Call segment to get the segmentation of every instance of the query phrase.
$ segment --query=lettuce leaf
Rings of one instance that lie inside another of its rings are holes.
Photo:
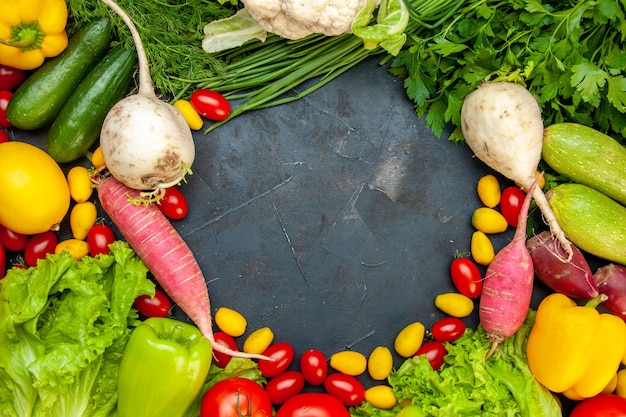
[[[489,359],[484,360],[490,347],[483,329],[479,326],[476,330],[468,329],[462,337],[453,343],[446,344],[448,352],[444,364],[439,371],[434,371],[424,356],[409,358],[396,370],[390,376],[388,380],[400,403],[410,402],[419,406],[425,417],[471,416],[516,417],[554,417],[562,415],[560,407],[553,395],[536,381],[528,368],[525,352],[525,345],[534,321],[534,311],[530,311],[524,326],[512,337],[503,342],[497,352]],[[391,410],[380,410],[367,403],[363,404],[351,410],[351,417],[393,417],[400,409],[399,405]]]
[[[107,416],[114,411],[117,398],[117,373],[122,354],[131,330],[138,322],[137,312],[131,306],[138,295],[154,293],[154,285],[147,277],[147,268],[126,242],[118,241],[111,245],[111,254],[95,258],[85,257],[77,261],[67,254],[51,255],[39,262],[36,268],[10,270],[5,278],[0,281],[0,415],[15,417],[29,416],[84,417]]]

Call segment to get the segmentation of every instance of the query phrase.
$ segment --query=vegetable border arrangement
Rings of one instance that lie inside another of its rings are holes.
[[[434,0],[359,0],[350,5],[332,0],[323,7],[290,0],[190,0],[186,2],[135,0],[76,0],[16,1],[0,6],[11,22],[0,23],[0,310],[0,416],[38,416],[299,417],[312,410],[321,417],[544,416],[626,415],[626,213],[624,189],[626,120],[625,3],[612,0],[574,2]],[[248,334],[248,317],[223,305],[212,315],[207,281],[192,251],[171,221],[184,218],[190,209],[179,187],[191,174],[196,155],[193,130],[206,134],[247,111],[287,104],[308,95],[371,56],[403,82],[404,91],[435,136],[464,144],[489,173],[475,186],[480,203],[469,222],[474,230],[469,252],[455,252],[450,264],[451,291],[435,296],[434,305],[443,316],[432,323],[408,322],[394,337],[366,354],[349,346],[328,356],[313,348],[300,353],[287,341],[276,340],[271,327],[261,327]],[[46,132],[45,149],[8,137],[17,130]],[[505,246],[495,249],[490,237],[516,229]],[[550,291],[533,308],[532,299],[537,280]],[[463,321],[476,311],[479,324],[473,330]],[[186,322],[171,313],[175,305]],[[49,196],[43,206],[34,197]]]

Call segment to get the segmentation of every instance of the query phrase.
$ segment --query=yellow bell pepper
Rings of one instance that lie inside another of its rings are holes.
[[[534,325],[529,336],[527,346],[527,358],[530,369],[537,381],[553,392],[562,393],[569,398],[579,400],[597,395],[607,386],[619,368],[626,346],[626,322],[614,315],[606,313],[602,314],[596,310],[597,299],[584,306],[580,306],[563,294],[555,293],[546,297],[540,304],[537,311]]]
[[[68,15],[67,6],[64,0],[0,0],[0,64],[24,70],[29,70],[37,68],[44,62],[45,58],[57,56],[65,49],[68,43],[68,37],[65,29]]]

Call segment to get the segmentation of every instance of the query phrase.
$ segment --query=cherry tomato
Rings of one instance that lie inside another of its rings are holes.
[[[26,72],[23,70],[15,68],[0,64],[0,90],[12,90],[16,88],[23,82],[26,77]]]
[[[165,190],[165,196],[158,202],[157,206],[166,217],[175,220],[183,219],[188,213],[188,203],[182,192],[178,188],[170,187]]]
[[[300,369],[306,381],[312,385],[317,386],[322,384],[328,373],[329,366],[324,354],[318,350],[313,349],[305,351],[301,356],[300,361]]]
[[[265,389],[269,396],[272,403],[276,405],[282,404],[292,397],[300,393],[305,385],[305,381],[304,376],[300,372],[293,370],[288,370],[270,379],[265,388]]]
[[[201,115],[209,120],[220,121],[227,118],[231,109],[229,102],[219,93],[215,91],[206,89],[200,89],[191,94],[190,101],[195,110]]]
[[[296,395],[285,402],[278,410],[275,417],[351,417],[346,407],[342,404],[340,400],[330,394],[324,393],[309,392]]]
[[[447,354],[447,350],[442,342],[434,340],[435,341],[429,341],[423,344],[418,350],[414,356],[425,355],[434,370],[438,370],[444,362],[445,355]]]
[[[460,257],[455,259],[451,262],[450,271],[453,282],[458,291],[464,295],[471,298],[476,298],[481,294],[482,288],[483,278],[476,264],[468,258]]]
[[[90,255],[94,257],[100,254],[109,254],[110,250],[109,245],[113,243],[116,239],[113,230],[107,225],[102,223],[94,224],[89,231],[87,237],[87,241]]]
[[[13,126],[7,118],[7,107],[13,95],[12,91],[6,90],[0,90],[0,126],[7,128]]]
[[[264,377],[269,378],[273,377],[285,371],[290,365],[295,355],[294,348],[288,342],[278,342],[269,346],[263,353],[263,355],[273,359],[272,361],[261,359],[258,362],[259,369]]]
[[[47,231],[33,235],[29,240],[24,250],[24,260],[27,266],[36,266],[38,259],[45,259],[47,254],[51,254],[55,252],[55,249],[58,243],[57,235],[51,231]]]
[[[235,377],[223,380],[217,383],[207,391],[202,400],[201,407],[200,417],[272,417],[272,405],[269,397],[265,390],[258,383],[246,378]]]
[[[221,331],[214,333],[214,338],[216,342],[221,345],[229,348],[232,350],[237,351],[238,347],[236,342],[234,338],[226,333]],[[222,369],[226,367],[232,358],[232,356],[224,353],[219,352],[214,349],[213,352],[213,363]]]
[[[8,250],[14,252],[20,252],[24,250],[30,237],[30,236],[12,231],[4,226],[0,225],[0,243]]]
[[[6,273],[6,252],[5,248],[1,243],[0,245],[0,279],[4,278],[4,277]]]
[[[460,318],[452,317],[445,317],[440,319],[433,324],[431,331],[434,339],[443,342],[453,342],[462,336],[466,329],[466,325]]]
[[[365,395],[365,389],[363,385],[356,377],[341,373],[333,373],[328,375],[324,382],[324,390],[337,398],[346,406],[355,406],[363,402]]]
[[[134,306],[140,313],[146,317],[166,317],[172,308],[172,304],[168,296],[162,291],[157,288],[153,297],[146,295],[142,295],[137,297],[134,302]]]
[[[513,186],[503,189],[500,204],[500,211],[503,216],[511,227],[517,227],[519,216],[525,195],[523,191],[520,188]]]
[[[626,417],[626,398],[613,394],[599,394],[599,395],[583,400],[576,405],[569,417]]]
[[[0,143],[3,143],[11,141],[7,133],[2,129],[0,129]]]

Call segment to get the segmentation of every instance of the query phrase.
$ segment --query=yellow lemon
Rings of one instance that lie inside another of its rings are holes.
[[[32,235],[50,230],[58,230],[59,224],[68,212],[70,204],[70,197],[69,188],[64,174],[59,166],[47,153],[33,145],[16,141],[0,143],[0,224],[15,232]]]

